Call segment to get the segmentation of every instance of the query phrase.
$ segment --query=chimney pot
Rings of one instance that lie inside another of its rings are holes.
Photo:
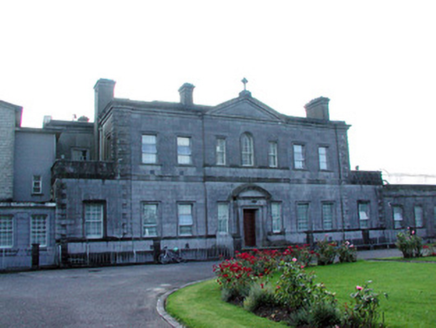
[[[180,99],[180,103],[184,105],[193,105],[193,91],[195,87],[195,86],[189,83],[184,83],[179,89]]]
[[[309,118],[324,120],[328,121],[329,119],[329,103],[330,99],[325,97],[321,97],[314,99],[304,106],[306,110],[306,117]]]

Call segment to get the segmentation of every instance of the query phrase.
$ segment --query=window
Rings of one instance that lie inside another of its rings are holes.
[[[157,152],[156,139],[156,135],[142,135],[142,163],[147,164],[153,164],[157,163]]]
[[[278,157],[277,142],[269,142],[269,167],[277,167],[278,165]]]
[[[229,217],[229,208],[227,203],[219,203],[218,206],[218,232],[221,233],[228,233]]]
[[[252,136],[246,133],[241,136],[241,148],[242,166],[253,166],[254,164],[254,155],[253,144],[253,140]]]
[[[414,207],[415,225],[417,227],[423,227],[424,223],[423,216],[423,210],[422,206],[416,206]]]
[[[328,168],[327,151],[328,150],[327,147],[320,147],[318,148],[319,162],[319,169],[322,170],[327,170]]]
[[[142,206],[143,229],[143,236],[147,237],[152,236],[156,236],[158,235],[157,231],[158,217],[158,204],[143,203]]]
[[[360,202],[358,205],[359,224],[361,229],[364,229],[369,228],[370,211],[370,207],[368,202]]]
[[[308,214],[308,212],[309,204],[297,204],[297,229],[300,231],[305,231],[309,229]]]
[[[394,228],[397,229],[401,229],[403,226],[403,211],[402,207],[398,206],[392,206],[393,215],[394,223]]]
[[[304,147],[303,145],[302,145],[296,144],[293,146],[294,156],[294,168],[297,169],[304,169],[305,167]]]
[[[182,235],[192,235],[193,231],[193,223],[192,208],[192,204],[178,204],[179,229],[179,234]]]
[[[72,160],[75,161],[85,161],[89,159],[88,150],[86,149],[73,149],[72,152]]]
[[[434,212],[433,210],[434,214],[433,212],[434,216],[433,214],[434,218],[433,216],[434,222],[434,227],[436,230],[436,206],[434,206]]]
[[[41,194],[42,192],[42,177],[39,175],[35,175],[33,176],[32,185],[32,193],[35,194]]]
[[[192,153],[191,150],[191,138],[187,137],[179,137],[178,136],[177,141],[178,165],[179,164],[190,164],[192,163],[191,158]]]
[[[333,204],[331,203],[323,203],[322,206],[322,211],[323,229],[326,230],[332,230],[333,228]]]
[[[7,216],[0,216],[0,248],[11,248],[13,245],[13,217]]]
[[[281,219],[281,203],[277,202],[272,202],[274,203],[271,203],[272,226],[272,229],[273,233],[277,233],[281,232],[282,228]]]
[[[103,237],[103,217],[104,215],[103,204],[93,203],[86,203],[85,206],[85,237],[91,239],[97,239]]]
[[[216,164],[219,165],[225,165],[226,163],[226,140],[223,138],[217,138],[216,147]]]
[[[45,215],[32,215],[31,218],[31,226],[30,243],[33,244],[38,244],[42,247],[46,247],[47,245],[47,216]]]

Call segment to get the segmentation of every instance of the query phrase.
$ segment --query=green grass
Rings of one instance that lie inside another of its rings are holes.
[[[349,294],[355,291],[355,285],[362,285],[369,280],[374,281],[370,286],[377,292],[386,292],[389,296],[388,301],[381,296],[381,312],[384,312],[385,322],[389,327],[413,327],[432,328],[436,326],[436,265],[432,263],[384,262],[372,262],[360,261],[356,263],[337,264],[328,266],[308,268],[308,271],[314,271],[317,277],[316,281],[324,283],[329,291],[336,292],[338,303],[350,302]],[[193,328],[220,327],[285,327],[284,324],[275,323],[256,316],[242,309],[221,301],[219,289],[215,279],[184,288],[171,295],[167,301],[167,311],[186,325]]]
[[[414,262],[436,262],[436,256],[424,256],[426,257],[412,258],[394,257],[383,259],[384,260],[391,261],[395,261]]]

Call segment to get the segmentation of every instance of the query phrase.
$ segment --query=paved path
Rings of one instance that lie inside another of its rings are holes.
[[[0,274],[0,327],[30,327],[34,328],[67,327],[71,328],[108,327],[149,327],[166,328],[171,327],[157,314],[156,307],[158,297],[168,291],[181,286],[189,282],[213,277],[212,266],[214,262],[194,262],[187,263],[164,265],[142,265],[134,266],[42,271],[4,274]]]

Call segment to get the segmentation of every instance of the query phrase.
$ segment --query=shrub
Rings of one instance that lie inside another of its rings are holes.
[[[423,248],[423,253],[422,251],[423,256],[436,256],[436,253],[435,248],[433,244],[426,244],[428,245],[423,245],[422,250]]]
[[[248,296],[244,299],[243,306],[247,311],[254,312],[258,308],[263,305],[268,306],[273,306],[276,304],[274,294],[274,290],[272,286],[268,283],[254,282],[251,286]]]
[[[422,257],[422,238],[416,235],[414,230],[410,230],[409,228],[404,232],[399,232],[397,235],[397,240],[395,244],[399,250],[403,253],[403,258]]]
[[[247,296],[249,291],[249,287],[251,283],[253,278],[252,274],[252,269],[249,267],[244,265],[237,260],[231,259],[232,260],[227,260],[214,267],[214,272],[218,275],[217,281],[221,287],[222,291],[222,299],[227,300],[234,298],[243,297]]]
[[[328,241],[327,238],[327,234],[323,241],[318,241],[317,243],[317,247],[316,251],[317,261],[318,265],[324,265],[333,264],[337,254],[337,250],[336,249],[337,245],[336,242]]]
[[[357,251],[355,247],[347,241],[346,241],[341,244],[337,251],[338,252],[339,260],[341,263],[346,262],[356,262],[357,260]]]
[[[356,292],[351,294],[352,302],[351,306],[345,305],[345,309],[342,322],[344,327],[353,328],[358,328],[362,327],[369,328],[380,326],[384,324],[378,324],[379,314],[377,310],[380,304],[379,295],[378,293],[374,293],[368,286],[372,281],[368,281],[363,287],[359,286],[356,286]],[[387,297],[386,293],[383,294]]]

